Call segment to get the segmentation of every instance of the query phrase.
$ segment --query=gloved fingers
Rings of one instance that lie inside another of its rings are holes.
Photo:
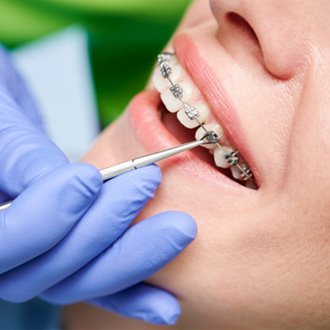
[[[142,320],[146,322],[158,325],[174,325],[179,317],[181,312],[179,304],[176,298],[170,293],[154,286],[143,283],[141,283],[115,294],[103,297],[101,297],[89,300],[90,303],[104,309],[118,314],[123,316]]]
[[[105,183],[97,199],[81,219],[66,237],[51,250],[13,270],[0,276],[0,292],[4,289],[13,291],[17,291],[16,302],[19,294],[19,301],[26,301],[34,297],[72,274],[85,265],[110,246],[127,228],[148,201],[153,195],[161,180],[161,174],[159,168],[154,165],[135,170],[117,177]]]
[[[22,112],[30,119],[33,124],[43,130],[41,117],[39,113],[38,108],[20,73],[16,69],[15,64],[8,51],[4,47],[0,45],[0,85],[8,90],[8,93],[12,95],[14,99],[20,107]]]
[[[49,302],[58,303],[71,303],[96,297],[113,294],[125,289],[146,279],[156,272],[176,256],[194,239],[196,232],[196,224],[190,216],[184,213],[178,212],[165,212],[156,215],[133,226],[119,239],[108,249],[82,269],[58,284],[43,293],[41,297]]]
[[[45,252],[55,246],[73,227],[79,220],[93,202],[102,186],[102,179],[98,171],[90,165],[84,164],[78,164],[64,166],[54,171],[40,180],[21,194],[13,203],[10,208],[0,212],[0,274],[26,262]]]

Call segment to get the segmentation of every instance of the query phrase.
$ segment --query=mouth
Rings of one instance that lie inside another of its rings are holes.
[[[204,97],[192,79],[188,74],[174,53],[170,52],[164,52],[158,56],[158,64],[155,69],[152,76],[152,89],[158,93],[159,99],[157,108],[162,122],[167,129],[176,139],[182,143],[194,139],[198,140],[202,139],[205,134],[211,134],[220,141],[216,143],[203,145],[206,150],[198,149],[200,150],[194,151],[195,155],[215,168],[222,174],[231,180],[248,188],[257,189],[257,185],[253,174],[245,160],[229,141],[230,139],[222,126],[215,118]]]

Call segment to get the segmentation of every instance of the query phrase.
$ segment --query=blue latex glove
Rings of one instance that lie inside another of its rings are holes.
[[[36,117],[33,102],[21,79],[12,80],[16,74],[1,49],[0,67],[0,190],[5,196],[17,197],[10,208],[0,213],[0,298],[14,302],[22,302],[37,296],[54,303],[65,304],[85,300],[120,314],[159,324],[173,324],[180,313],[178,302],[170,293],[142,282],[179,254],[195,237],[196,229],[194,221],[188,215],[178,212],[166,212],[158,214],[135,225],[129,225],[155,192],[161,180],[161,175],[157,166],[149,166],[112,179],[103,184],[99,172],[93,166],[85,164],[69,165],[64,154],[40,131],[40,120],[34,125]]]

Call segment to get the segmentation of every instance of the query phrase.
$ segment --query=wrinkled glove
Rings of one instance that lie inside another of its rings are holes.
[[[61,151],[49,140],[35,123],[35,112],[25,109],[26,104],[32,105],[33,101],[26,89],[21,79],[12,80],[14,70],[5,54],[0,50],[0,62],[6,57],[6,65],[0,64],[0,192],[12,198],[18,196],[8,209],[0,212],[0,298],[14,302],[22,302],[38,296],[47,301],[59,304],[67,304],[84,300],[120,314],[159,324],[173,324],[181,312],[178,303],[170,293],[142,282],[179,254],[195,238],[196,228],[191,216],[178,212],[166,212],[158,214],[135,225],[129,225],[153,195],[161,180],[159,168],[153,165],[116,177],[103,184],[100,174],[93,166],[85,164],[70,165]]]

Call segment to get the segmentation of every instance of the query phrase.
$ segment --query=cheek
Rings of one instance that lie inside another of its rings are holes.
[[[306,79],[305,87],[302,93],[300,103],[295,115],[289,146],[289,155],[287,158],[287,175],[286,180],[288,188],[293,192],[296,191],[298,201],[298,195],[302,203],[301,207],[305,209],[308,205],[309,210],[314,209],[317,215],[323,208],[324,202],[329,202],[330,180],[330,171],[328,171],[328,165],[330,162],[330,100],[329,91],[330,87],[329,80],[330,70],[325,70],[327,66],[325,65],[320,68],[311,68],[309,74]]]
[[[329,109],[330,101],[329,99],[328,102],[325,102],[319,105],[319,108],[322,109],[319,114],[318,127],[316,127],[316,130],[320,132],[320,143],[318,147],[320,149],[319,151],[322,159],[324,155],[330,154],[330,113]],[[330,90],[330,86],[329,85],[328,91]],[[319,97],[322,99],[322,96]]]
[[[318,305],[321,301],[330,306],[329,300],[322,289],[328,287],[328,283],[323,283],[330,275],[327,265],[324,261],[330,253],[330,244],[326,244],[329,240],[325,232],[325,223],[315,218],[315,209],[301,208],[304,197],[294,192],[283,190],[280,196],[272,195],[272,201],[265,201],[247,212],[228,211],[236,203],[220,200],[216,203],[209,203],[215,199],[208,187],[202,187],[191,178],[176,175],[173,169],[164,172],[164,181],[155,198],[139,216],[139,221],[160,211],[173,210],[186,211],[194,217],[198,225],[198,237],[185,252],[149,280],[150,283],[164,287],[181,298],[184,305],[191,312],[196,307],[196,315],[212,317],[217,316],[217,320],[233,317],[239,313],[257,319],[278,318],[285,315],[287,319],[297,321],[305,318],[300,314],[306,314],[310,303]],[[198,198],[194,199],[197,191],[199,192]]]
[[[165,168],[161,165],[160,165],[163,175],[163,180],[154,198],[141,213],[138,218],[138,220],[152,215],[159,212],[171,210],[175,210],[190,213],[198,223],[204,224],[201,219],[207,219],[206,223],[214,227],[217,222],[218,226],[220,222],[215,219],[216,215],[219,211],[219,207],[216,202],[213,189],[205,184],[201,184],[200,180],[183,173],[178,174],[175,167]]]
[[[240,210],[234,206],[236,201],[224,196],[215,197],[214,187],[203,184],[198,180],[183,174],[178,175],[175,168],[163,170],[163,182],[155,197],[139,215],[137,221],[142,221],[146,218],[159,212],[171,210],[177,210],[189,213],[196,220],[198,227],[198,234],[196,240],[175,260],[150,279],[151,283],[164,287],[185,300],[193,300],[199,296],[200,301],[205,301],[205,306],[210,309],[210,301],[218,302],[214,305],[220,306],[223,304],[222,299],[237,299],[243,289],[246,273],[257,265],[260,270],[263,266],[257,253],[264,254],[264,250],[261,246],[264,239],[258,232],[257,224],[258,212],[254,206],[254,212],[247,211],[252,208],[245,207]],[[253,203],[249,199],[246,204]]]
[[[105,129],[97,139],[95,143],[82,159],[82,161],[92,164],[100,169],[114,165],[142,155],[146,153],[138,144],[132,143],[134,140],[130,133],[132,130],[127,119],[127,113],[125,112],[119,119]]]

